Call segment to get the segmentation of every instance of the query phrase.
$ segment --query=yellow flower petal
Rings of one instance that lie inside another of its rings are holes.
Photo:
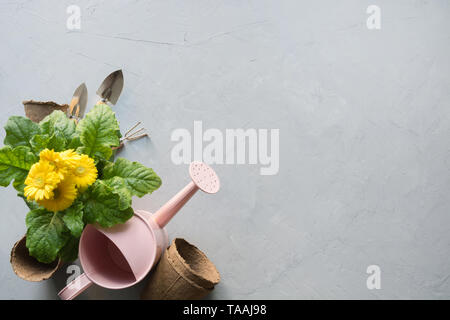
[[[68,164],[62,158],[60,153],[47,149],[45,149],[40,152],[40,157],[41,161],[46,161],[55,168],[54,171],[59,175],[61,180],[65,178],[64,177],[68,172],[70,168]]]
[[[53,196],[53,190],[60,181],[60,176],[52,169],[54,169],[48,162],[44,161],[42,162],[40,161],[32,166],[25,181],[24,195],[26,196],[28,200],[37,200],[48,199]]]
[[[71,169],[80,161],[81,157],[82,156],[78,154],[72,149],[67,150],[59,153],[62,160],[66,163],[66,165],[70,166]]]
[[[71,206],[71,205],[77,196],[77,190],[74,182],[70,179],[66,179],[61,181],[58,185],[53,191],[54,195],[52,198],[39,200],[37,202],[48,210],[51,211],[61,211],[66,209]]]
[[[71,173],[71,177],[74,182],[78,187],[82,188],[88,186],[93,183],[94,183],[97,178],[97,173],[98,175],[97,169],[95,166],[94,160],[86,155],[81,155],[80,158],[72,169]]]

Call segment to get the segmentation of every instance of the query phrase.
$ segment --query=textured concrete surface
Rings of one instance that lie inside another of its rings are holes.
[[[124,70],[125,88],[115,108],[123,131],[141,119],[152,138],[129,143],[121,155],[152,167],[163,178],[163,186],[153,194],[134,201],[134,207],[154,211],[188,182],[187,165],[173,165],[170,155],[174,144],[169,137],[176,127],[192,130],[194,120],[202,120],[204,128],[280,128],[280,171],[276,176],[260,176],[258,165],[215,165],[223,183],[218,195],[197,194],[167,227],[170,237],[184,237],[205,251],[221,272],[222,281],[210,298],[258,298],[317,299],[450,298],[449,248],[450,200],[450,7],[448,1],[379,1],[180,1],[11,1],[0,2],[0,124],[4,124],[10,115],[23,113],[22,100],[30,99],[68,102],[74,89],[85,80],[90,93],[89,106],[96,102],[95,90],[106,75],[119,68]],[[55,299],[57,291],[64,286],[67,275],[62,269],[54,279],[41,283],[28,283],[16,277],[10,267],[9,252],[14,242],[24,235],[26,208],[11,186],[0,191],[2,209],[0,260],[0,299]],[[141,285],[120,291],[92,287],[79,298],[137,298]],[[72,3],[81,7],[81,30],[66,29],[66,8]],[[381,290],[368,290],[366,268],[373,263],[381,267]],[[367,7],[373,3],[381,8],[381,30],[367,30]]]

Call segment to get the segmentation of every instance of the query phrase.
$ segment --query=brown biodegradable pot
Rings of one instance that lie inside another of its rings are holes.
[[[69,106],[67,104],[61,105],[51,101],[46,102],[42,102],[30,100],[26,101],[23,101],[26,116],[34,122],[39,122],[54,111],[59,110],[66,112]]]
[[[141,299],[152,300],[176,300],[201,299],[213,290],[215,285],[219,283],[220,279],[220,275],[213,263],[209,260],[205,254],[196,247],[185,240],[180,238],[175,238],[172,242],[170,246],[165,252],[159,263],[155,269],[151,274],[148,282],[141,295]]]
[[[29,252],[26,246],[26,235],[22,239],[15,243],[14,247],[12,249],[10,257],[10,262],[14,271],[16,275],[25,280],[35,282],[45,280],[50,278],[57,270],[61,264],[61,260],[58,260],[52,263],[48,264],[42,263],[36,260],[36,259],[29,255]]]

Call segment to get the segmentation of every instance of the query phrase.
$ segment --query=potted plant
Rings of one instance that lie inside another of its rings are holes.
[[[3,148],[0,148],[0,185],[6,187],[11,184],[30,209],[26,217],[26,246],[31,256],[41,263],[54,265],[59,259],[68,262],[77,259],[79,238],[86,224],[98,224],[103,227],[110,227],[127,221],[134,214],[131,206],[132,196],[141,197],[159,188],[161,180],[153,170],[139,163],[122,158],[113,159],[113,148],[119,146],[121,134],[115,114],[107,104],[99,103],[78,123],[68,118],[64,112],[58,110],[51,113],[38,123],[21,116],[11,116],[5,126],[6,134]]]

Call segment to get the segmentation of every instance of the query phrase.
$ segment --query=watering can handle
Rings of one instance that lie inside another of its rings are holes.
[[[58,296],[63,300],[71,300],[78,296],[80,294],[85,290],[92,285],[92,281],[87,277],[85,273],[82,274],[72,281],[64,288],[58,293]]]

